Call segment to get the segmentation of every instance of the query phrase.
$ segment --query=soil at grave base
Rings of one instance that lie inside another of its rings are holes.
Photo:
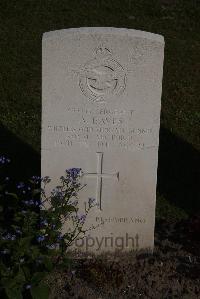
[[[186,222],[176,223],[169,223],[165,221],[161,221],[157,224],[155,240],[155,249],[153,255],[148,255],[142,252],[137,254],[133,253],[116,253],[115,255],[107,254],[96,257],[84,258],[74,261],[70,269],[64,272],[54,272],[48,279],[52,292],[50,299],[65,299],[69,298],[84,299],[98,299],[137,298],[168,299],[181,298],[185,299],[200,298],[200,244],[199,235],[188,234],[188,225]]]

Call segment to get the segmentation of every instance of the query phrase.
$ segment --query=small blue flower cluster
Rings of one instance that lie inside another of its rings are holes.
[[[91,207],[95,204],[96,200],[95,198],[88,198],[89,207]]]
[[[17,185],[17,189],[22,189],[26,186],[25,185],[23,182],[19,182]]]
[[[40,225],[43,226],[48,226],[48,223],[46,219],[40,219]]]
[[[86,215],[84,214],[80,214],[79,216],[78,214],[76,218],[79,223],[82,224],[84,223],[86,219]]]
[[[2,164],[2,165],[10,163],[10,159],[9,159],[4,156],[0,156],[0,164]]]
[[[61,187],[57,186],[56,188],[52,190],[51,195],[54,197],[58,197],[56,198],[62,199],[64,196],[65,194],[66,193],[61,190]]]
[[[42,205],[40,202],[40,201],[35,200],[35,201],[31,199],[30,200],[26,200],[22,202],[27,206],[32,206],[41,207]]]
[[[31,187],[27,185],[23,182],[19,182],[16,186],[18,190],[22,192],[24,194],[25,194],[30,191],[31,191]]]
[[[54,243],[56,244],[46,245],[47,248],[52,250],[55,249],[59,248],[59,243]]]
[[[45,240],[45,236],[41,235],[40,234],[37,238],[37,240],[39,243],[44,241]]]
[[[44,184],[46,184],[50,183],[51,180],[49,176],[46,176],[42,178],[41,179]]]
[[[28,206],[35,205],[35,202],[32,200],[28,200],[30,201],[27,200],[23,202],[25,203],[24,204]]]
[[[4,236],[2,236],[2,240],[12,240],[12,241],[16,240],[16,235],[9,233],[8,233]]]
[[[0,252],[1,254],[5,255],[10,253],[10,250],[6,249],[5,249],[1,251]]]
[[[76,180],[80,175],[81,177],[81,168],[69,168],[71,169],[67,169],[66,172],[68,178],[72,180]]]
[[[62,234],[60,232],[58,236],[57,235],[57,240],[62,240],[63,238]]]
[[[34,184],[38,184],[42,181],[42,177],[38,176],[32,176],[31,179]]]

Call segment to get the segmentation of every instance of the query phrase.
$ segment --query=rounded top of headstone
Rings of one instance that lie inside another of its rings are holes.
[[[161,35],[143,31],[139,30],[123,28],[107,27],[81,27],[79,28],[74,28],[64,29],[46,32],[43,35],[43,39],[57,37],[62,37],[69,34],[90,34],[94,33],[107,34],[126,35],[140,38],[149,39],[157,42],[164,43],[164,37]]]

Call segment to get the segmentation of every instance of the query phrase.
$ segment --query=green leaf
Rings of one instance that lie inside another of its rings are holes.
[[[6,194],[18,200],[18,196],[14,193],[8,193]]]
[[[66,214],[70,212],[76,212],[77,210],[77,208],[72,205],[67,205],[65,206],[60,208],[60,212],[61,210],[62,214]]]
[[[17,283],[15,284],[22,284],[26,281],[24,273],[22,269],[20,268],[17,274],[14,278],[13,280]]]
[[[32,236],[28,236],[28,237],[21,238],[19,242],[21,244],[19,245],[23,247],[26,246],[30,246],[30,243],[33,237]]]
[[[7,277],[5,279],[5,277],[1,279],[1,283],[4,287],[6,289],[11,289],[15,287],[16,286],[16,282],[12,279]]]
[[[48,286],[44,284],[41,284],[37,286],[33,286],[31,289],[31,294],[33,298],[34,299],[48,299],[50,294],[50,290]]]
[[[6,295],[7,295],[9,299],[23,299],[22,292],[21,294],[21,289],[15,288],[6,288],[5,291],[6,291]]]
[[[31,283],[36,285],[41,282],[41,281],[48,273],[44,271],[42,272],[38,272],[34,273],[33,277],[32,275]]]
[[[39,254],[39,250],[38,246],[31,246],[30,249],[30,251],[29,251],[31,254],[32,259],[36,259],[37,258]]]
[[[28,267],[24,266],[22,268],[25,275],[26,279],[29,279],[31,274],[30,271],[30,269]]]
[[[71,263],[72,262],[68,259],[70,258],[64,257],[62,261],[65,266],[69,266]]]
[[[7,272],[8,268],[7,267],[2,261],[1,259],[0,264],[0,272],[2,276],[7,276]]]
[[[66,267],[67,269],[70,265],[70,262],[68,258],[63,258],[61,262],[58,266],[59,269],[66,270]]]
[[[42,191],[42,189],[40,188],[36,189],[34,189],[32,193],[33,195],[34,196],[40,194]]]
[[[44,264],[47,270],[50,271],[53,269],[53,264],[51,260],[51,258],[47,257],[45,257],[44,260]]]
[[[2,185],[0,185],[0,191],[3,191],[6,185],[4,184]]]

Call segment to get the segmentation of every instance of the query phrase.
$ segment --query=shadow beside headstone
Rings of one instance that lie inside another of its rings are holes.
[[[188,212],[188,213],[196,211],[200,209],[200,202],[199,204],[200,194],[199,182],[200,174],[200,153],[189,144],[180,138],[171,133],[168,129],[161,127],[160,134],[159,156],[158,169],[158,180],[157,187],[159,193],[164,195],[166,199],[172,203]]]
[[[34,175],[40,175],[40,155],[28,145],[25,143],[14,134],[3,126],[4,125],[0,124],[0,155],[3,155],[7,157],[11,160],[10,164],[6,167],[6,171],[13,179],[17,181],[27,179]]]

